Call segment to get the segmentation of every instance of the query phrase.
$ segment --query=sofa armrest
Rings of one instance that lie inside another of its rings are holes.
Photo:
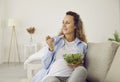
[[[35,63],[37,64],[33,63],[35,64],[29,63],[31,64],[27,64],[27,79],[32,79],[32,78],[41,68],[42,67],[41,64],[39,64]]]
[[[29,59],[25,60],[24,65],[24,69],[26,69],[27,65],[27,64],[34,63],[41,63],[41,60],[43,56],[46,49],[46,47],[43,47],[43,48],[39,50],[39,51],[27,58]]]

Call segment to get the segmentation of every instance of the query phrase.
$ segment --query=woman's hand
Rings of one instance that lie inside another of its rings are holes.
[[[67,65],[73,68],[75,68],[79,66],[83,66],[83,64],[79,64],[81,63],[77,64],[69,64]]]
[[[51,51],[55,50],[54,49],[54,39],[49,36],[47,36],[46,39],[46,43],[48,44],[50,52]]]
[[[71,63],[73,64],[69,64],[67,65],[73,68],[75,68],[79,66],[83,66],[84,61],[83,60],[80,62],[75,64]]]

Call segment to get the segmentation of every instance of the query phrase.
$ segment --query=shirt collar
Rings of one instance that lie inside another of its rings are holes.
[[[77,45],[82,42],[80,39],[76,38],[75,41],[75,42]]]

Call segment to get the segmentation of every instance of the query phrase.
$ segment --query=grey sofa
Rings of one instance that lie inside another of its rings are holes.
[[[112,42],[104,42],[100,43],[88,43],[88,47],[86,60],[86,65],[88,72],[88,76],[87,78],[88,82],[120,82],[120,43]]]
[[[86,58],[86,67],[88,71],[87,81],[90,82],[120,82],[120,43],[115,42],[111,42],[107,41],[109,42],[101,42],[97,43],[89,42],[88,44],[88,48]],[[25,60],[28,62],[24,62],[30,65],[31,64],[33,64],[33,62],[37,61],[31,58],[33,57],[29,57],[33,60],[31,61],[28,57],[28,60]],[[32,73],[33,73],[31,77],[36,73],[36,68],[32,70]],[[28,71],[30,67],[27,67],[27,69]],[[31,74],[31,73],[28,73],[28,75]],[[38,56],[37,59],[39,60]],[[28,61],[29,59],[29,63]]]

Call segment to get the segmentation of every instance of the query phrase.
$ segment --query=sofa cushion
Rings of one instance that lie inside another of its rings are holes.
[[[119,47],[116,53],[113,61],[111,65],[110,70],[109,70],[105,80],[104,82],[120,82],[120,47]]]
[[[116,43],[110,42],[103,42],[105,43],[101,42],[103,43],[88,43],[88,48],[86,58],[87,67],[88,71],[88,75],[87,80],[91,82],[103,82],[104,79],[109,68],[114,57],[114,55],[118,46]]]

